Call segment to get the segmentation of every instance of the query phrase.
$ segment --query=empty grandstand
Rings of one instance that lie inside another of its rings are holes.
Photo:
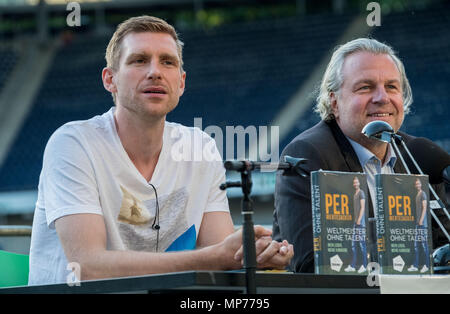
[[[334,46],[355,37],[370,36],[394,46],[404,62],[413,89],[414,101],[411,114],[406,117],[403,130],[416,135],[429,137],[450,152],[450,107],[447,103],[450,96],[450,90],[447,79],[450,75],[450,5],[444,1],[430,1],[426,4],[403,8],[382,13],[381,26],[369,27],[366,22],[367,10],[351,1],[327,1],[328,5],[314,5],[309,1],[261,1],[247,1],[231,6],[231,1],[180,1],[172,7],[159,1],[129,5],[115,6],[113,1],[96,7],[83,3],[82,28],[64,26],[66,13],[61,5],[48,6],[47,26],[28,27],[27,21],[34,23],[37,7],[28,5],[8,9],[5,17],[16,17],[22,26],[9,28],[2,33],[3,42],[0,48],[0,93],[6,88],[15,71],[23,70],[26,54],[23,49],[17,49],[17,43],[27,41],[23,46],[41,52],[40,59],[33,59],[34,66],[41,66],[41,76],[36,77],[33,71],[19,77],[22,85],[37,84],[36,90],[28,91],[29,99],[22,102],[24,108],[15,118],[8,114],[2,119],[14,120],[17,127],[0,148],[0,191],[3,198],[0,202],[0,215],[8,212],[9,196],[17,197],[17,192],[29,192],[16,212],[33,212],[33,196],[37,188],[44,149],[50,135],[60,126],[68,121],[86,119],[104,112],[113,105],[111,95],[102,87],[101,70],[105,66],[104,52],[111,34],[111,28],[130,15],[159,13],[175,23],[184,42],[184,61],[187,74],[186,90],[177,108],[168,116],[168,120],[194,126],[194,118],[202,118],[203,128],[212,125],[220,127],[224,133],[227,126],[280,126],[279,151],[297,134],[318,122],[319,118],[313,111],[316,88],[324,69],[323,61],[328,58]],[[268,179],[255,187],[256,194],[260,188],[267,196],[273,193],[273,174],[268,174]],[[15,100],[0,95],[0,110],[5,113]],[[265,13],[260,9],[266,5],[273,10]],[[239,4],[247,14],[236,13]],[[45,35],[36,38],[37,31]],[[221,15],[216,12],[234,12]]]

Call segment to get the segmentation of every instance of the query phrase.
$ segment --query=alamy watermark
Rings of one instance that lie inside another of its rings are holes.
[[[72,11],[67,15],[66,22],[69,27],[81,26],[81,5],[77,2],[69,2],[66,7],[66,11]],[[367,25],[372,27],[375,26],[381,26],[381,5],[377,2],[371,2],[367,4],[366,9],[368,11],[373,11],[369,13],[366,19]]]
[[[81,26],[81,7],[79,3],[77,2],[69,2],[66,7],[66,11],[72,11],[67,15],[66,20],[66,22],[68,26],[73,27],[77,26]]]
[[[240,125],[236,126],[226,126],[225,130],[217,125],[211,125],[203,127],[203,118],[194,118],[194,127],[198,128],[215,140],[213,142],[208,138],[193,135],[191,139],[186,139],[176,142],[171,148],[171,156],[174,161],[218,161],[234,159],[242,160],[246,159],[256,161],[275,163],[279,161],[279,126],[255,126],[251,125],[245,127]],[[176,139],[179,135],[177,129],[174,129],[171,137]]]
[[[369,13],[366,19],[367,25],[371,27],[376,26],[381,26],[381,8],[379,3],[377,2],[371,2],[367,4],[366,10],[368,11],[372,11],[373,12]]]
[[[81,276],[81,267],[79,263],[75,262],[72,262],[67,265],[66,270],[70,271],[66,278],[66,284],[71,287],[76,286],[80,286],[81,284],[80,280]]]
[[[369,262],[367,266],[367,270],[369,271],[369,275],[366,278],[366,282],[369,287],[380,286],[379,279],[380,269],[380,265],[376,262]]]

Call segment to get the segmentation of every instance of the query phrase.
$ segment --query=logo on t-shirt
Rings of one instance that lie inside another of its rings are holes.
[[[142,203],[142,201],[137,198],[127,191],[124,187],[120,186],[123,194],[122,203],[118,217],[119,221],[127,223],[134,225],[140,225],[148,223],[150,219],[150,214]]]
[[[121,187],[123,192],[122,207],[119,214],[118,221],[119,232],[124,246],[127,250],[142,251],[155,251],[158,233],[159,233],[159,241],[158,250],[161,252],[167,249],[171,251],[191,249],[195,248],[196,238],[196,227],[194,221],[189,222],[188,212],[186,208],[188,197],[187,191],[185,187],[178,189],[167,195],[163,194],[159,195],[159,222],[160,228],[158,231],[151,227],[156,213],[156,199],[152,198],[146,199],[139,199],[130,195],[125,188]],[[147,223],[136,224],[137,215],[132,213],[134,212],[133,206],[137,207],[146,213]]]

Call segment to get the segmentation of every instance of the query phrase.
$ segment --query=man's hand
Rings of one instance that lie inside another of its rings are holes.
[[[288,243],[286,239],[281,242],[278,242],[274,240],[271,240],[270,244],[261,254],[257,255],[257,267],[260,268],[285,269],[288,265],[294,254],[293,245]]]
[[[242,245],[242,235],[243,229],[241,228],[233,233],[226,237],[223,242],[219,244],[223,250],[219,255],[221,259],[225,264],[222,268],[229,269],[238,269],[242,267],[243,246]],[[261,226],[255,226],[254,229],[255,236],[255,240],[262,238],[270,237],[271,231],[266,229]],[[258,246],[266,248],[268,244],[264,245],[259,244]],[[239,257],[237,258],[236,256],[239,252]]]
[[[290,245],[286,240],[279,242],[272,240],[271,236],[271,231],[260,226],[255,226],[255,241],[257,268],[265,268],[284,269],[288,265],[294,254],[292,243]],[[243,264],[243,245],[235,252],[234,258],[236,261],[240,261],[241,265]]]

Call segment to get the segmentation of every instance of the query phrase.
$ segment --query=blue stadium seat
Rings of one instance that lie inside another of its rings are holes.
[[[321,59],[335,44],[338,38],[353,19],[353,15],[316,14],[297,18],[227,25],[208,30],[179,30],[185,43],[184,58],[187,75],[186,90],[177,108],[168,115],[167,120],[193,126],[195,117],[202,118],[203,128],[212,125],[221,126],[224,132],[226,126],[259,126],[268,125],[301,85]],[[46,142],[52,133],[65,122],[89,118],[107,111],[112,105],[112,98],[102,85],[100,74],[105,65],[104,52],[111,34],[103,36],[84,34],[75,37],[73,41],[58,52],[29,115],[0,171],[0,190],[36,189],[42,164],[42,157]],[[410,116],[405,119],[404,131],[450,144],[449,135],[450,106],[446,103],[450,95],[447,80],[450,75],[450,24],[444,13],[450,11],[449,6],[446,11],[441,8],[416,11],[413,20],[408,13],[393,13],[382,17],[382,27],[376,28],[372,36],[393,46],[404,61],[413,90],[415,100]],[[280,150],[298,134],[319,121],[318,115],[313,112],[311,98],[311,107],[296,123],[293,129],[280,143]]]

